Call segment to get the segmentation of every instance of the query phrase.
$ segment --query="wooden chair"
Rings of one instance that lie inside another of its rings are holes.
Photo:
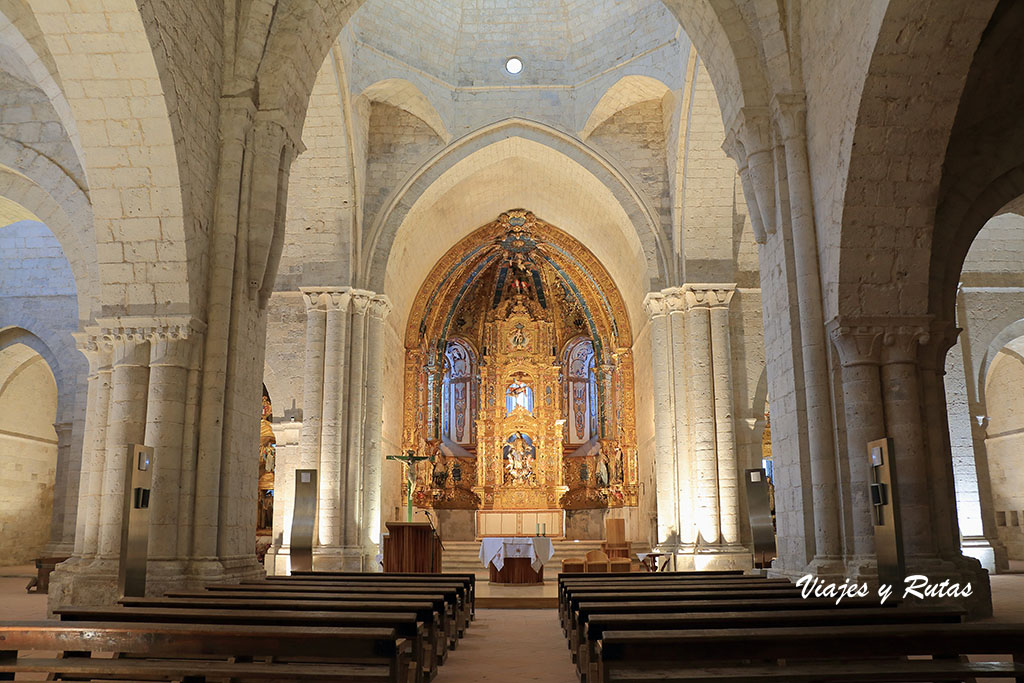
[[[619,518],[617,519],[606,519],[606,539],[602,544],[602,550],[607,554],[609,558],[620,558],[631,559],[632,553],[631,542],[626,540],[625,523],[624,519]]]
[[[587,552],[585,560],[585,572],[589,573],[604,572],[610,572],[610,561],[608,555],[604,552],[600,550],[595,550]]]
[[[570,558],[566,558],[561,561],[561,570],[563,573],[572,572],[585,572],[585,566],[586,560],[582,557],[574,557]]]

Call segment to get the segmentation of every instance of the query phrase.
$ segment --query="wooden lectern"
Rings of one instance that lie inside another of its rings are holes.
[[[441,573],[443,547],[440,538],[430,523],[423,522],[386,522],[389,534],[385,538],[383,572]]]

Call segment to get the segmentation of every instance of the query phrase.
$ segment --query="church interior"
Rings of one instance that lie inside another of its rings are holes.
[[[0,597],[0,679],[148,680],[549,681],[735,681],[1024,680],[1024,180],[1024,2],[1014,0],[353,0],[0,0]]]

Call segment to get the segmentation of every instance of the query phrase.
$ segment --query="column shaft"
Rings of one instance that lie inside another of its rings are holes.
[[[390,302],[382,295],[378,295],[370,302],[369,313],[366,317],[366,411],[363,446],[363,467],[362,474],[363,486],[360,545],[365,548],[364,569],[370,568],[373,556],[377,553],[381,538],[381,489],[383,461],[382,440],[383,393],[382,388],[384,320],[390,309]]]
[[[323,306],[322,293],[318,291],[305,291],[307,319],[305,347],[303,397],[303,410],[301,434],[301,455],[300,468],[315,468],[319,465],[323,398],[326,327],[326,311]]]
[[[319,481],[318,533],[320,546],[339,547],[341,542],[341,523],[342,493],[346,485],[346,473],[342,465],[342,445],[347,426],[345,422],[346,406],[345,396],[346,346],[348,322],[348,292],[331,292],[324,295],[328,298],[326,318],[321,435],[319,462]]]
[[[677,500],[677,516],[679,527],[679,539],[682,544],[691,545],[696,541],[697,527],[694,506],[694,465],[693,454],[689,446],[689,419],[687,393],[686,336],[684,301],[681,295],[668,295],[670,310],[667,316],[669,323],[669,359],[665,369],[670,381],[670,397],[674,420],[672,427],[672,449],[675,468],[671,475],[674,479],[675,493]]]
[[[739,512],[737,460],[733,414],[733,386],[728,304],[732,294],[730,290],[724,305],[714,306],[710,311],[712,359],[715,411],[715,423],[721,527],[721,539],[723,543],[734,544],[739,542]]]
[[[720,535],[719,519],[720,513],[718,494],[718,471],[716,451],[709,309],[693,290],[687,290],[689,308],[686,313],[687,381],[691,420],[692,447],[696,472],[697,524],[701,539],[706,543],[718,543]]]
[[[656,487],[658,543],[676,545],[679,541],[678,493],[675,462],[672,393],[672,363],[668,314],[665,310],[662,294],[649,294],[644,304],[651,315],[651,341],[653,396],[653,411],[655,426],[655,483]]]
[[[117,332],[113,338],[114,354],[111,382],[111,394],[106,435],[105,461],[103,471],[100,522],[97,557],[102,560],[117,561],[120,551],[124,497],[124,478],[129,444],[144,442],[149,368],[149,347],[141,336],[133,332]]]
[[[157,560],[172,559],[178,556],[178,534],[182,461],[184,450],[183,442],[186,404],[190,341],[166,332],[161,332],[151,337],[149,388],[146,415],[145,444],[154,448],[154,465],[152,482],[149,557]]]
[[[348,408],[349,414],[346,455],[346,487],[344,493],[344,508],[342,545],[351,548],[359,546],[361,522],[360,518],[362,493],[364,484],[362,480],[362,440],[366,407],[365,392],[365,341],[367,324],[366,317],[369,298],[365,292],[354,292],[352,298],[353,312],[350,331],[349,383],[348,388]]]

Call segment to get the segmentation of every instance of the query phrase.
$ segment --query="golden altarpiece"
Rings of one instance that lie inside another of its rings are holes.
[[[522,210],[514,210],[469,235],[446,254],[429,275],[415,301],[406,337],[404,448],[430,457],[417,467],[413,503],[420,508],[477,510],[477,535],[531,535],[544,524],[549,536],[562,536],[562,511],[637,505],[637,474],[631,334],[623,302],[609,275],[589,250],[565,233]]]

